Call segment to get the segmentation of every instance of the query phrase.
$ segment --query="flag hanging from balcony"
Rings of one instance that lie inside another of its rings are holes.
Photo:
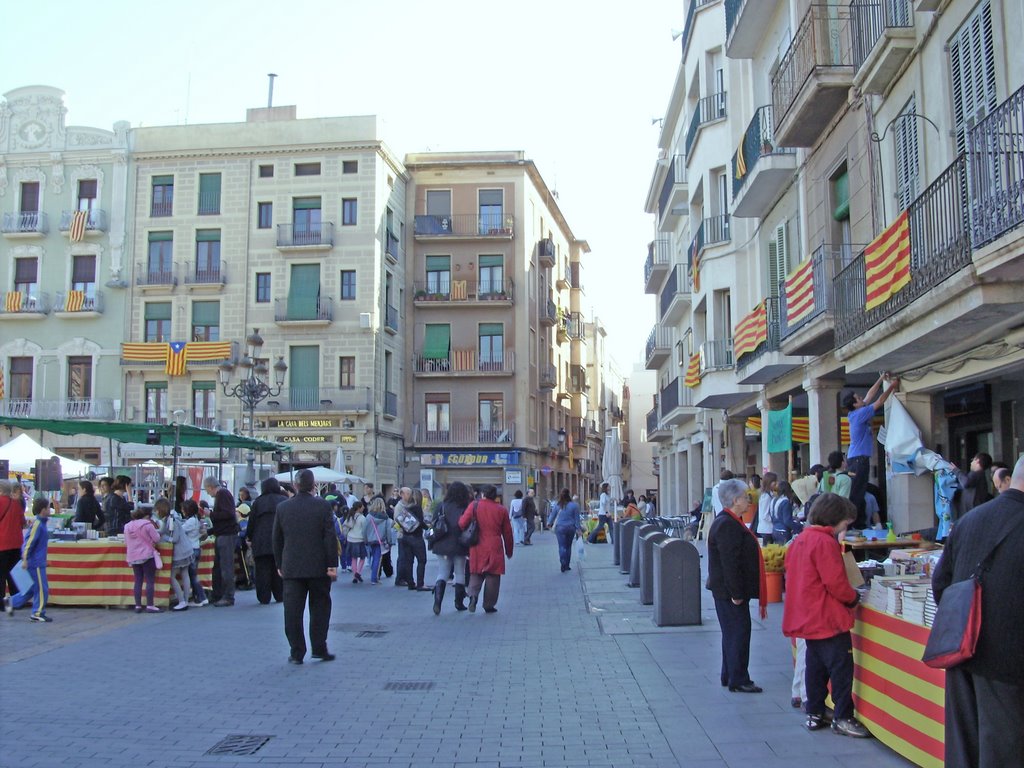
[[[809,444],[809,417],[805,416],[792,416],[792,434],[793,442],[805,444]],[[762,422],[760,417],[748,417],[745,425],[747,428],[757,432],[762,432]]]
[[[865,249],[866,300],[865,309],[869,310],[883,303],[910,282],[910,243],[908,211],[905,211]]]
[[[163,342],[150,342],[132,343],[124,342],[122,345],[122,359],[126,361],[139,362],[162,362],[166,360],[167,356],[167,344]]]
[[[194,361],[215,361],[228,359],[232,357],[232,342],[228,341],[220,341],[218,342],[188,342],[186,350],[186,359],[191,362]]]
[[[71,290],[67,292],[64,308],[64,312],[79,312],[84,308],[85,294],[83,291]]]
[[[7,291],[5,298],[5,311],[11,313],[20,312],[22,301],[22,295],[20,291]]]
[[[787,452],[792,449],[793,435],[792,402],[783,409],[776,411],[768,411],[767,430],[765,435],[767,451],[771,453]]]
[[[791,326],[806,317],[814,308],[813,266],[812,261],[808,259],[791,272],[785,279],[786,323]]]
[[[233,349],[231,341],[219,342],[156,342],[122,343],[122,360],[134,362],[164,362],[167,375],[176,376],[185,374],[187,362],[217,361],[231,358]]]
[[[684,385],[690,388],[694,388],[698,386],[700,382],[700,356],[699,352],[690,357],[687,367],[684,381]]]
[[[186,366],[186,350],[187,346],[186,342],[170,342],[167,346],[167,353],[165,371],[169,376],[179,376],[184,374]]]
[[[745,139],[741,142],[736,152],[735,171],[735,178],[738,180],[743,178],[747,174],[747,170],[744,157],[744,151],[743,153]]]
[[[74,212],[69,229],[69,237],[71,242],[78,242],[83,241],[87,222],[88,212],[79,210]]]
[[[695,293],[700,291],[700,263],[702,250],[699,246],[696,238],[691,242],[689,256],[690,268]]]
[[[767,312],[766,301],[762,300],[754,309],[735,326],[733,346],[735,359],[739,359],[742,355],[754,351],[759,345],[767,340]]]

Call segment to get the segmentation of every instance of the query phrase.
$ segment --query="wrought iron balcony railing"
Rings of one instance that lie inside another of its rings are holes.
[[[684,185],[687,183],[686,164],[686,156],[678,154],[672,157],[668,167],[668,171],[665,178],[659,198],[659,218],[663,219],[668,212],[667,207],[673,191],[676,185]]]
[[[775,154],[795,154],[795,148],[780,147],[776,145],[774,133],[773,105],[766,105],[757,109],[747,129],[742,143],[732,162],[733,178],[733,200],[755,171],[759,158]],[[740,165],[740,155],[742,155],[742,169]]]
[[[498,212],[494,213],[439,215],[416,215],[414,221],[414,231],[416,236],[495,237],[511,237],[514,230],[514,216]]]
[[[374,407],[369,387],[335,388],[312,386],[314,387],[284,387],[279,395],[264,401],[256,406],[257,412],[307,411],[344,412],[369,412]]]
[[[663,420],[668,414],[680,405],[679,390],[679,380],[677,376],[671,380],[665,387],[661,389],[659,398],[660,408],[660,415]]]
[[[434,301],[455,302],[512,301],[514,285],[512,279],[472,281],[443,279],[445,280],[416,281],[413,285],[413,294],[415,302],[430,302]]]
[[[151,202],[151,206],[150,217],[154,218],[159,217],[168,217],[172,215],[173,211],[173,200],[168,200],[159,202],[155,201]]]
[[[723,214],[704,219],[700,232],[703,238],[703,245],[712,245],[730,241],[731,239],[731,223],[729,214]]]
[[[659,324],[653,327],[646,342],[645,351],[645,360],[649,361],[658,349],[670,351],[673,343],[673,333],[672,328],[663,326]]]
[[[99,232],[108,230],[107,216],[106,212],[100,209],[93,209],[86,212],[85,227],[85,232]],[[69,211],[67,210],[62,212],[58,229],[62,232],[69,232],[73,218],[78,211]]]
[[[45,212],[37,211],[23,212],[7,212],[3,213],[2,228],[3,234],[46,234],[49,230],[48,217]]]
[[[671,241],[667,238],[659,238],[650,242],[648,246],[648,255],[645,263],[644,274],[646,284],[649,280],[656,266],[667,266],[671,261]]]
[[[320,296],[311,299],[301,298],[293,298],[275,299],[275,322],[320,322],[333,320],[333,298]]]
[[[913,9],[910,0],[884,0],[880,1],[852,0],[850,4],[851,20],[851,32],[854,68],[859,69],[868,57],[871,51],[886,29],[891,28],[904,28],[913,27],[914,23]]]
[[[136,267],[136,286],[161,286],[172,287],[178,284],[177,272],[178,268],[177,261],[170,264],[155,264],[151,265],[145,262],[140,262]]]
[[[426,425],[418,423],[414,425],[414,435],[413,442],[420,444],[435,445],[465,445],[510,444],[514,442],[514,421],[507,420],[503,422],[455,421],[442,428],[428,429]]]
[[[544,364],[539,367],[539,388],[547,390],[557,387],[557,375],[555,366],[552,364]]]
[[[104,313],[104,297],[102,291],[92,290],[90,291],[78,291],[56,292],[55,297],[55,312],[76,313]]]
[[[413,372],[423,374],[438,373],[455,375],[477,373],[495,373],[506,374],[515,372],[513,351],[507,350],[497,353],[492,351],[481,355],[476,349],[451,349],[447,357],[425,357],[419,354],[415,356],[413,363]]]
[[[823,314],[833,309],[833,285],[835,276],[844,266],[852,261],[853,257],[864,249],[865,245],[840,244],[836,245],[823,243],[816,248],[811,257],[813,303],[810,311],[794,323],[789,322],[790,311],[786,299],[785,279],[780,283],[780,294],[782,301],[782,310],[780,316],[780,338],[785,339]]]
[[[219,192],[213,193],[207,193],[199,194],[197,213],[199,215],[219,215],[221,207],[221,196]]]
[[[684,272],[684,268],[680,265],[675,265],[672,270],[662,289],[659,300],[659,317],[664,318],[676,297],[685,297],[689,292],[689,282]]]
[[[332,247],[334,243],[334,222],[321,222],[315,225],[278,224],[277,229],[277,248],[322,247]]]
[[[688,159],[691,155],[692,146],[695,142],[698,131],[704,125],[712,121],[727,117],[727,92],[723,91],[699,99],[695,104],[685,142],[685,154]]]
[[[967,133],[967,140],[969,165],[971,234],[972,246],[978,249],[1024,223],[1024,86],[996,108]]]
[[[187,262],[185,268],[185,279],[184,281],[186,285],[223,285],[227,282],[226,277],[227,265],[223,262],[199,268],[194,262]]]
[[[781,337],[780,320],[780,297],[768,297],[765,299],[767,320],[767,335],[766,340],[762,342],[755,348],[739,357],[735,362],[736,370],[740,371],[768,352],[778,351]]]
[[[646,414],[646,428],[648,437],[658,429],[659,418],[658,407],[656,406]]]
[[[0,305],[0,315],[4,316],[25,314],[34,315],[48,315],[51,309],[50,296],[47,292],[9,291],[0,295],[4,299]]]
[[[114,400],[110,398],[65,398],[49,400],[13,398],[0,399],[0,414],[10,417],[49,419],[94,420],[112,421],[115,417]]]
[[[733,368],[733,338],[712,340],[702,343],[699,348],[700,360],[700,371],[701,375],[709,371],[723,370]]]

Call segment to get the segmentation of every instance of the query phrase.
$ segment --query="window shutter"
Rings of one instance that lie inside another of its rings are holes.
[[[954,120],[958,154],[966,149],[966,131],[997,105],[994,49],[993,44],[991,5],[990,0],[984,0],[964,23],[949,44]]]
[[[154,320],[171,320],[172,307],[170,302],[151,302],[146,304],[145,313],[145,318],[147,321]]]
[[[502,323],[481,323],[479,327],[479,336],[502,336],[504,327]]]
[[[769,243],[768,276],[769,288],[768,295],[775,297],[779,296],[780,283],[785,277],[788,271],[787,251],[788,247],[787,230],[787,223],[783,222],[776,227],[773,238]]]
[[[450,271],[450,256],[426,256],[426,271],[430,272],[445,271]]]
[[[191,388],[195,391],[212,391],[217,389],[216,382],[210,381],[194,381]]]
[[[196,230],[196,242],[220,242],[221,238],[221,230],[217,229],[211,229],[207,230]]]
[[[917,133],[918,125],[914,119],[902,119],[897,124],[895,139],[896,180],[897,214],[907,209],[918,193],[919,162]],[[913,95],[900,114],[907,115],[916,113],[916,99]]]
[[[199,192],[201,200],[214,200],[219,199],[221,190],[221,173],[214,173],[212,174],[200,174],[199,181]]]
[[[166,186],[173,185],[173,181],[174,179],[173,175],[163,175],[152,177],[152,182],[153,186]]]
[[[93,179],[83,179],[78,181],[78,196],[79,200],[90,199],[95,199],[97,196],[97,180]]]
[[[499,267],[503,266],[503,256],[499,255],[481,255],[479,258],[479,265],[481,268],[492,267]]]
[[[198,301],[192,303],[192,319],[193,325],[212,326],[219,326],[220,310],[220,301]]]
[[[34,258],[19,258],[15,260],[16,264],[15,271],[15,282],[20,284],[37,282],[38,266],[38,261]]]
[[[162,231],[158,232],[149,232],[148,239],[150,243],[159,242],[170,242],[173,238],[173,233],[170,231]]]
[[[80,255],[74,257],[73,263],[72,280],[73,283],[92,283],[95,279],[95,255]]]
[[[311,197],[307,198],[293,198],[293,210],[321,210],[321,198],[317,197]]]
[[[423,351],[422,356],[426,359],[445,359],[449,357],[450,341],[450,325],[446,324],[425,324]]]
[[[848,172],[845,171],[833,180],[833,190],[835,198],[835,207],[833,215],[834,220],[841,221],[849,218],[849,181]]]

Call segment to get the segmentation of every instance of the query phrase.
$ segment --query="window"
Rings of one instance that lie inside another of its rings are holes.
[[[447,442],[450,438],[450,394],[445,393],[441,394],[426,394],[426,441],[431,442]]]
[[[294,176],[319,176],[321,173],[321,164],[318,162],[307,162],[305,163],[296,163],[294,167]]]
[[[451,216],[451,190],[426,190],[426,214],[430,216]]]
[[[289,293],[287,304],[287,320],[314,320],[319,318],[320,298],[320,264],[292,264],[290,271]]]
[[[264,164],[259,166],[258,172],[259,178],[274,178],[274,166],[271,164]]]
[[[356,271],[352,270],[341,270],[341,294],[340,298],[343,300],[354,300],[356,297]]]
[[[72,399],[88,399],[92,397],[92,380],[93,358],[89,356],[73,356],[68,358],[68,369],[67,398]]]
[[[211,429],[216,427],[216,383],[211,381],[204,381],[192,383],[193,422],[195,426]]]
[[[832,206],[833,210],[832,242],[840,247],[842,262],[844,266],[850,262],[854,254],[851,252],[852,232],[850,221],[850,210],[849,179],[845,162],[835,173],[830,181]]]
[[[426,293],[449,296],[451,287],[451,256],[426,256]]]
[[[342,389],[353,389],[355,386],[355,357],[339,357],[339,387]]]
[[[353,198],[344,198],[342,201],[342,225],[356,225],[357,221],[357,199]]]
[[[897,120],[895,124],[895,135],[894,139],[896,168],[895,172],[896,184],[897,214],[905,210],[918,195],[919,181],[918,124],[913,118]],[[900,114],[901,117],[916,114],[916,97],[912,95]]]
[[[966,149],[966,131],[997,106],[996,83],[996,62],[993,44],[991,1],[984,0],[963,24],[948,44],[950,60],[954,125],[958,154]]]
[[[171,326],[171,313],[172,307],[170,302],[150,302],[145,305],[145,342],[161,342],[170,340]]]
[[[478,403],[479,425],[479,441],[484,442],[497,442],[501,440],[504,429],[503,400],[501,395],[481,394]]]
[[[210,173],[208,174],[200,174],[199,179],[199,190],[198,215],[215,215],[220,213],[221,181],[221,173]]]
[[[96,255],[73,255],[71,289],[83,292],[89,300],[95,297]]]
[[[197,301],[192,303],[192,328],[191,339],[195,341],[219,341],[220,301]]]
[[[147,382],[145,385],[145,420],[149,423],[166,423],[167,419],[167,382]]]
[[[502,208],[503,204],[503,191],[499,190],[479,190],[479,234],[486,234],[501,230],[504,225]]]
[[[319,385],[320,347],[313,345],[307,346],[292,346],[289,350],[288,370],[289,386],[288,396],[289,400],[289,407],[294,410],[315,410],[320,408],[321,395]]]
[[[784,221],[776,227],[773,238],[768,244],[769,257],[768,262],[768,296],[778,297],[780,293],[780,283],[784,281],[790,270],[788,246],[788,233],[787,222]]]
[[[196,230],[196,268],[195,276],[199,282],[219,282],[221,273],[220,253],[221,247],[220,236],[221,230]]]
[[[422,352],[422,357],[425,362],[424,370],[447,370],[450,351],[451,325],[447,324],[426,324],[424,328],[424,338]]]
[[[40,200],[40,184],[37,182],[22,182],[20,186],[20,213],[38,213]]]
[[[77,210],[91,212],[96,202],[98,187],[96,179],[83,179],[78,181]]]
[[[36,294],[38,287],[38,259],[34,257],[27,258],[15,258],[14,292],[19,292],[25,295],[32,296]]]
[[[503,268],[503,257],[499,255],[481,255],[479,261],[478,276],[479,280],[478,291],[478,298],[500,293],[504,291]]]
[[[295,245],[310,244],[319,244],[321,234],[321,198],[317,197],[293,199],[293,241]]]
[[[353,174],[358,173],[358,161],[351,160],[347,160],[342,162],[342,170],[343,174]]]
[[[271,295],[271,273],[256,273],[256,280],[255,299],[257,303],[269,303]]]
[[[173,205],[173,197],[174,179],[173,175],[153,176],[152,179],[151,217],[163,217],[172,215]]]
[[[11,357],[10,362],[10,382],[7,397],[16,400],[30,400],[32,396],[33,370],[33,357]]]
[[[479,327],[479,357],[480,371],[503,371],[504,346],[503,341],[503,323],[482,323]]]
[[[273,213],[273,206],[272,202],[258,202],[258,221],[257,225],[259,229],[267,229],[272,228]]]
[[[147,276],[148,284],[170,284],[173,280],[173,236],[171,232],[149,232],[149,246],[147,266]]]

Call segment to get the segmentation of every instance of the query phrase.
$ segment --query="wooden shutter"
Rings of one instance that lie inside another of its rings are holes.
[[[37,283],[38,263],[37,258],[17,258],[15,261],[15,284],[22,284]]]
[[[966,149],[965,132],[997,106],[995,60],[993,44],[991,2],[984,0],[964,23],[948,44],[950,60],[954,124],[958,154]]]
[[[93,255],[77,255],[73,257],[72,284],[87,283],[91,283],[95,281],[95,263],[96,257]]]
[[[897,214],[908,208],[918,194],[919,176],[918,124],[914,118],[900,119],[895,126],[895,145]],[[916,113],[916,97],[912,96],[901,112],[901,116]]]
[[[789,270],[788,259],[788,222],[784,221],[776,227],[772,240],[769,242],[768,277],[769,286],[768,295],[775,297],[779,296],[780,284],[785,277]]]

